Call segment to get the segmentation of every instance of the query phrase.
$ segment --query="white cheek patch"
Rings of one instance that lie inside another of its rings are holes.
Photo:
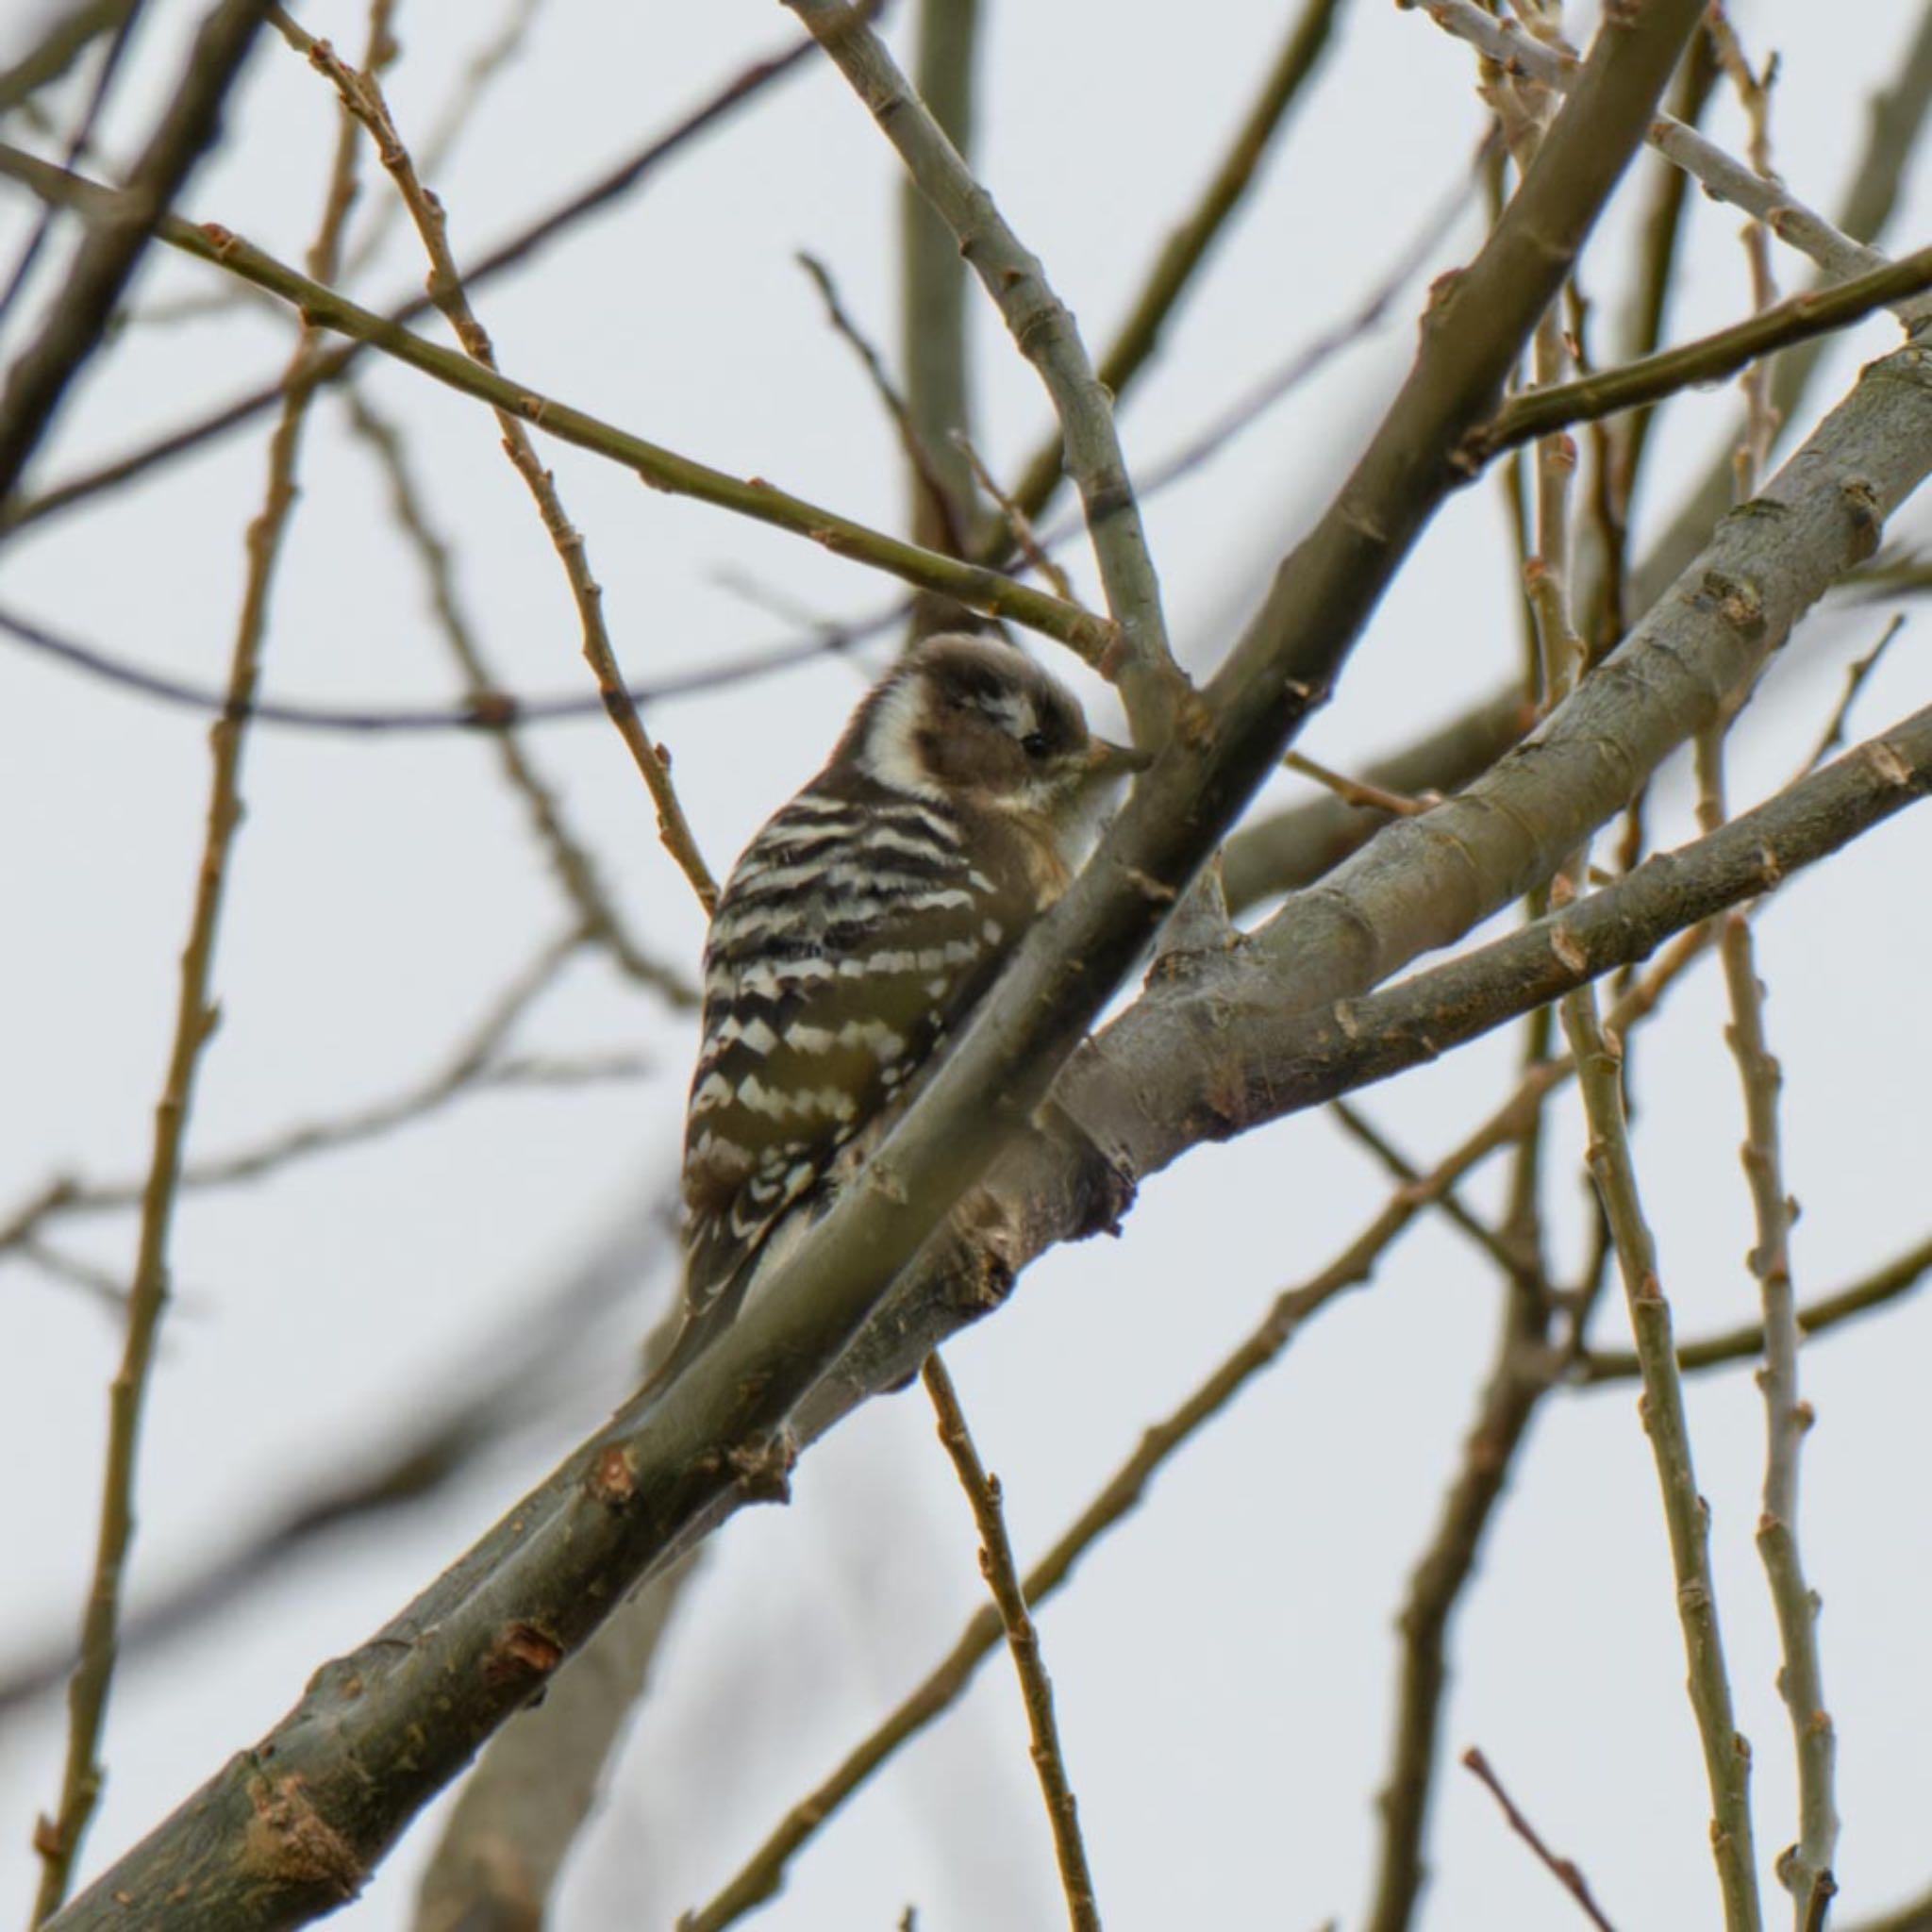
[[[944,797],[944,791],[928,775],[916,741],[923,712],[923,688],[916,679],[905,678],[887,691],[873,711],[864,739],[859,762],[866,774],[889,790],[912,796],[937,800]]]

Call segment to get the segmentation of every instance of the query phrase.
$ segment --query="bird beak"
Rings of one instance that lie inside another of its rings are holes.
[[[1095,737],[1090,741],[1082,760],[1086,775],[1093,779],[1113,778],[1145,771],[1154,763],[1154,754]]]

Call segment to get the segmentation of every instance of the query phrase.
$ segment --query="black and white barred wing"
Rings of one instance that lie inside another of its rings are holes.
[[[719,902],[706,953],[704,1040],[689,1103],[685,1158],[687,1320],[694,1320],[723,1297],[729,1316],[772,1230],[795,1206],[809,1215],[865,1156],[917,1074],[990,984],[1024,917],[1019,901],[974,865],[957,820],[943,809],[873,787],[848,796],[808,790],[774,816],[741,858]]]

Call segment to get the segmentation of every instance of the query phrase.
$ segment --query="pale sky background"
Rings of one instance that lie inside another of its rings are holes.
[[[1384,1775],[1394,1645],[1391,1619],[1455,1467],[1491,1343],[1491,1271],[1439,1218],[1391,1257],[1172,1468],[1041,1617],[1072,1773],[1108,1925],[1312,1926],[1359,1919],[1374,1851],[1373,1795]],[[666,1185],[694,1032],[591,958],[543,1001],[521,1038],[534,1051],[642,1050],[649,1080],[558,1094],[484,1096],[368,1149],[308,1161],[270,1185],[185,1199],[174,1243],[178,1298],[146,1421],[136,1606],[272,1518],[278,1499],[378,1454]],[[799,248],[823,257],[849,308],[891,349],[898,166],[867,115],[828,69],[779,87],[602,218],[477,297],[506,371],[673,448],[896,527],[903,497],[886,426],[849,352],[825,327]],[[981,1599],[973,1530],[922,1396],[876,1402],[805,1460],[791,1509],[749,1512],[717,1541],[558,1904],[559,1931],[662,1924],[701,1900],[951,1641]],[[192,1148],[209,1155],[388,1094],[434,1066],[566,914],[486,741],[259,731],[216,975],[224,1021],[204,1065]],[[1621,1928],[1716,1923],[1706,1800],[1650,1457],[1632,1390],[1547,1403],[1453,1636],[1449,1754],[1478,1743]],[[0,1217],[57,1172],[116,1179],[142,1170],[175,996],[208,760],[202,724],[0,647]],[[1384,1184],[1319,1116],[1202,1151],[1147,1187],[1121,1241],[1053,1254],[948,1354],[1024,1561],[1287,1284],[1315,1270],[1377,1208]],[[1158,463],[1265,369],[1354,308],[1464,164],[1480,128],[1472,57],[1416,12],[1354,0],[1331,61],[1136,391],[1122,433],[1131,462]],[[1141,1],[989,8],[982,66],[982,176],[1099,345],[1161,238],[1191,205],[1291,9],[1222,0],[1183,15]],[[1804,1538],[1840,1736],[1840,1924],[1930,1879],[1932,1310],[1910,1302],[1806,1351]],[[1924,1234],[1931,1070],[1924,814],[1896,821],[1803,881],[1762,922],[1761,958],[1786,1074],[1787,1180],[1806,1208],[1795,1243],[1807,1299]],[[437,1507],[322,1542],[215,1624],[127,1661],[110,1712],[96,1872],[294,1701],[318,1663],[358,1643],[599,1420],[620,1392],[669,1270],[639,1275],[590,1331],[541,1424],[487,1457]],[[995,1657],[960,1710],[907,1752],[798,1862],[762,1924],[884,1928],[915,1903],[922,1930],[1051,1925],[1061,1917],[1009,1667]],[[551,0],[436,184],[471,258],[701,99],[791,32],[790,15],[749,1],[592,8]],[[173,466],[107,507],[41,525],[7,548],[10,604],[151,668],[218,683],[242,581],[242,529],[258,506],[265,425]],[[1466,216],[1383,327],[1147,511],[1177,646],[1196,671],[1223,648],[1401,376],[1426,275],[1469,258]],[[106,1392],[119,1324],[73,1289],[0,1256],[1,1665],[71,1636],[93,1545]],[[726,572],[836,617],[875,609],[894,586],[813,548],[546,445],[638,680],[777,641],[797,628],[721,580]],[[264,688],[321,702],[434,702],[455,689],[410,555],[388,526],[384,483],[325,398],[312,414]],[[1641,1170],[1682,1334],[1744,1320],[1756,1305],[1722,997],[1705,968],[1636,1049]],[[1493,486],[1448,505],[1305,742],[1346,766],[1489,690],[1519,658],[1510,567]],[[503,682],[524,693],[584,686],[574,615],[553,556],[486,413],[394,368],[368,366],[369,394],[408,425]],[[1754,1746],[1768,1919],[1788,1915],[1768,1866],[1795,1832],[1787,1720],[1773,1685],[1774,1632],[1753,1542],[1762,1407],[1746,1372],[1693,1383],[1690,1407],[1741,1725]],[[862,684],[832,662],[651,713],[715,869],[821,760]],[[1909,0],[1742,0],[1746,37],[1783,54],[1777,161],[1796,190],[1830,208],[1919,9]],[[333,96],[267,35],[183,209],[296,260],[313,231],[335,118]],[[44,485],[274,372],[288,354],[282,318],[242,306],[221,324],[139,327],[72,398],[32,480]],[[657,843],[633,767],[600,719],[533,733],[532,749],[652,948],[689,970],[702,940],[697,907]],[[1440,1932],[1583,1922],[1462,1772],[1444,1769],[1421,1923]],[[1774,672],[1735,746],[1734,798],[1751,803],[1783,779],[1886,614],[1869,608],[1815,617]],[[1517,1041],[1507,1033],[1365,1100],[1426,1166],[1505,1091]],[[0,1917],[25,1916],[34,1813],[52,1807],[63,1712],[57,1696],[0,1731]],[[406,135],[431,124],[473,48],[494,37],[498,8],[403,5],[391,96]],[[1047,421],[1035,380],[984,304],[974,308],[983,445],[1009,475]],[[1749,301],[1733,212],[1705,205],[1679,285],[1677,337],[1740,314]],[[123,160],[143,132],[202,8],[156,0],[106,125]],[[1645,509],[1664,516],[1736,419],[1728,393],[1687,399],[1652,459]],[[433,1815],[341,1918],[363,1932],[406,1925]],[[1859,736],[1924,703],[1923,618],[1870,684],[1854,719]],[[1581,1225],[1574,1095],[1553,1108],[1553,1217],[1573,1251]],[[142,308],[223,287],[204,266],[156,251],[137,287]],[[68,1249],[125,1275],[128,1217],[58,1226]],[[358,292],[386,307],[422,265],[401,224]],[[1875,323],[1839,347],[1813,388],[1819,407],[1896,333]],[[1932,226],[1932,164],[1923,158],[1885,244],[1897,254]],[[1628,194],[1587,277],[1615,309]],[[38,29],[43,9],[18,0],[0,24],[0,62]],[[361,10],[302,8],[354,58]],[[1675,765],[1658,794],[1674,841],[1690,827]],[[28,210],[0,195],[0,258],[11,261]],[[1606,1303],[1598,1337],[1614,1345],[1621,1305]]]

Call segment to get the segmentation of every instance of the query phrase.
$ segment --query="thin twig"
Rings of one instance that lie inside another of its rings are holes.
[[[1932,7],[1927,7],[1887,85],[1872,98],[1866,121],[1866,135],[1838,210],[1838,226],[1846,234],[1875,240],[1898,208],[1932,100]],[[1734,480],[1726,453],[1720,452],[1679,498],[1675,510],[1631,574],[1630,608],[1642,608],[1663,595],[1704,544],[1734,498]],[[1773,367],[1772,400],[1782,422],[1793,421],[1822,363],[1826,339],[1816,338],[1781,353]],[[1821,282],[1843,278],[1837,275],[1822,275]]]
[[[1563,1016],[1576,1059],[1590,1132],[1589,1164],[1613,1234],[1645,1391],[1641,1411],[1657,1464],[1676,1583],[1676,1602],[1689,1664],[1690,1698],[1701,1739],[1713,1810],[1711,1843],[1728,1932],[1758,1932],[1761,1922],[1748,1796],[1749,1747],[1736,1728],[1718,1622],[1709,1556],[1707,1508],[1698,1491],[1672,1339],[1670,1311],[1657,1273],[1655,1246],[1637,1187],[1623,1104],[1620,1056],[1599,1020],[1593,989],[1587,986],[1564,997]]]
[[[30,1234],[10,1244],[4,1257],[26,1262],[54,1279],[81,1291],[114,1315],[125,1318],[129,1294],[124,1275],[66,1252]]]
[[[525,754],[512,724],[491,734],[505,778],[521,798],[557,881],[581,919],[588,935],[605,947],[624,974],[663,994],[675,1008],[694,1008],[698,996],[684,974],[646,954],[608,891],[589,848],[566,823],[560,800]],[[469,705],[483,709],[502,690],[486,663],[474,627],[460,606],[451,546],[433,524],[426,500],[415,481],[398,427],[373,407],[359,386],[350,384],[345,395],[353,427],[373,448],[388,480],[396,521],[421,560],[438,626],[460,668]]]
[[[1726,1037],[1742,1086],[1746,1130],[1740,1155],[1752,1206],[1756,1239],[1747,1261],[1759,1285],[1765,1356],[1757,1377],[1766,1410],[1766,1462],[1757,1539],[1779,1630],[1781,1667],[1776,1678],[1791,1723],[1799,1795],[1799,1838],[1776,1861],[1777,1875],[1792,1896],[1795,1932],[1813,1932],[1838,1888],[1832,1872],[1839,1824],[1834,1797],[1835,1729],[1825,1703],[1817,1637],[1818,1599],[1807,1584],[1798,1541],[1798,1477],[1801,1442],[1813,1416],[1799,1395],[1798,1333],[1790,1240],[1797,1208],[1785,1192],[1779,1115],[1782,1071],[1770,1050],[1750,922],[1734,910],[1723,920],[1722,955],[1730,1017]],[[1754,71],[1722,0],[1713,0],[1708,30],[1748,118],[1752,164],[1762,175],[1771,173],[1770,108],[1776,57]],[[1735,457],[1740,503],[1756,495],[1779,425],[1761,361],[1744,372],[1745,431]],[[1696,745],[1700,827],[1712,832],[1725,821],[1724,739],[1731,713],[1701,734]],[[1753,222],[1743,234],[1755,301],[1764,309],[1776,298],[1765,225]]]
[[[1001,487],[965,432],[955,432],[955,441],[965,458],[976,482],[999,509],[1006,522],[1008,539],[1019,557],[1049,583],[1057,594],[1071,602],[1078,601],[1066,572],[1052,558],[1021,504]]]
[[[1042,264],[1022,243],[901,74],[882,42],[855,9],[839,0],[784,0],[843,73],[955,239],[1005,320],[1017,346],[1038,373],[1060,422],[1067,468],[1081,496],[1109,616],[1118,627],[1119,649],[1103,667],[1116,675],[1137,742],[1156,747],[1166,739],[1175,701],[1191,690],[1172,656],[1142,522],[1113,422],[1111,399],[1091,366],[1073,315],[1049,286]]]
[[[364,341],[441,383],[633,470],[650,487],[700,500],[802,536],[836,553],[1054,637],[1097,665],[1116,641],[1113,626],[998,572],[925,551],[754,478],[743,480],[677,455],[482,366],[465,355],[430,342],[292,269],[220,225],[192,225],[170,215],[156,229],[166,244],[261,287],[297,308],[312,325]],[[114,199],[96,185],[0,142],[0,174],[20,179],[39,193],[98,214]],[[313,385],[323,379],[319,370],[303,378]]]
[[[969,548],[952,491],[941,473],[939,453],[920,431],[907,399],[893,382],[877,349],[845,309],[829,269],[818,257],[801,250],[795,258],[816,286],[832,329],[853,349],[875,394],[890,418],[918,488],[918,501],[934,506],[926,516],[914,519],[917,541],[950,555],[965,556]]]
[[[1538,1858],[1566,1889],[1600,1932],[1615,1932],[1611,1924],[1594,1900],[1584,1875],[1574,1861],[1552,1852],[1511,1799],[1481,1750],[1473,1746],[1464,1752],[1460,1761],[1494,1796],[1511,1828],[1528,1844]]]
[[[134,0],[84,0],[80,3],[44,17],[45,30],[11,65],[0,70],[0,116],[10,115],[25,106],[33,95],[58,81],[82,58],[96,38],[119,30],[131,9]]]
[[[1340,354],[1360,345],[1387,319],[1400,295],[1430,259],[1474,195],[1478,169],[1489,143],[1483,142],[1470,172],[1456,177],[1437,202],[1425,210],[1412,236],[1359,302],[1348,313],[1320,330],[1209,418],[1205,425],[1162,458],[1143,467],[1138,485],[1142,501],[1196,472]],[[1043,541],[1058,541],[1061,527],[1056,523],[1043,535]],[[1028,498],[1016,491],[1016,499],[1024,508]]]
[[[1932,1276],[1932,1239],[1927,1239],[1848,1286],[1795,1309],[1795,1323],[1802,1335],[1815,1336],[1907,1295]],[[1752,1324],[1676,1345],[1676,1361],[1681,1372],[1687,1374],[1760,1359],[1765,1343],[1762,1324]],[[1573,1364],[1572,1379],[1584,1386],[1634,1379],[1642,1372],[1635,1352],[1604,1350],[1586,1352]]]
[[[1351,807],[1383,812],[1391,816],[1409,817],[1422,816],[1441,802],[1440,797],[1416,797],[1398,793],[1367,780],[1348,777],[1296,750],[1285,755],[1282,766],[1321,785]]]
[[[119,1649],[123,1587],[135,1526],[134,1502],[142,1423],[170,1286],[172,1234],[191,1112],[202,1055],[218,1021],[210,992],[228,863],[241,820],[243,723],[225,716],[211,730],[211,769],[204,843],[195,876],[188,938],[182,952],[172,1044],[156,1116],[121,1362],[110,1390],[108,1438],[94,1562],[69,1691],[69,1724],[60,1795],[54,1815],[38,1820],[33,1840],[42,1868],[29,1924],[39,1926],[63,1901],[104,1781],[100,1745]],[[264,501],[246,536],[247,571],[227,679],[230,699],[245,705],[255,690],[267,632],[270,592],[282,541],[295,504],[298,457],[310,390],[294,382],[269,447]],[[319,275],[332,275],[357,176],[353,133],[345,125],[340,135],[309,263]],[[229,5],[211,18],[194,59],[207,62],[226,45],[223,83],[203,105],[207,124],[198,141],[178,157],[178,175],[213,133],[216,105],[248,46],[256,10]],[[372,50],[387,38],[389,0],[374,0],[369,26]],[[289,370],[292,378],[313,354],[313,333],[305,325]],[[168,119],[172,125],[196,83],[191,80]],[[159,200],[142,217],[141,240],[159,210]]]
[[[88,155],[94,131],[142,12],[138,0],[117,0],[118,19],[91,85],[88,99],[64,145],[63,165],[73,168]],[[4,326],[42,253],[58,216],[53,208],[44,206],[0,293],[0,326]]]
[[[542,0],[509,0],[495,35],[475,49],[462,68],[430,130],[418,146],[418,167],[431,178],[440,173],[491,89],[523,51]],[[385,198],[376,203],[365,226],[345,253],[342,280],[352,283],[379,251],[402,208],[398,200]],[[474,267],[466,277],[473,289],[479,278]]]
[[[375,1440],[359,1436],[320,1471],[276,1500],[269,1515],[231,1536],[206,1538],[191,1570],[156,1582],[129,1615],[123,1631],[124,1662],[131,1664],[175,1636],[206,1632],[247,1595],[282,1575],[324,1539],[438,1502],[487,1453],[582,1398],[588,1357],[615,1309],[635,1297],[637,1283],[658,1260],[675,1224],[673,1188],[656,1187],[628,1206],[621,1221],[585,1256],[540,1284],[499,1323],[467,1322],[429,1380],[392,1406]],[[0,1666],[0,1725],[61,1682],[72,1663],[68,1643],[22,1649],[16,1633]]]
[[[1326,1113],[1352,1139],[1368,1151],[1393,1178],[1407,1187],[1424,1186],[1425,1175],[1356,1107],[1344,1098],[1330,1103]],[[1453,1188],[1431,1196],[1433,1205],[1509,1278],[1520,1273],[1519,1261],[1500,1234],[1472,1212]]]
[[[1517,1243],[1498,1256],[1505,1284],[1492,1355],[1462,1453],[1433,1528],[1412,1568],[1400,1612],[1392,1740],[1378,1799],[1380,1839],[1366,1924],[1370,1932],[1403,1932],[1411,1923],[1425,1876],[1426,1826],[1437,1777],[1452,1624],[1533,1418],[1558,1377],[1561,1358],[1549,1343],[1554,1309],[1546,1283],[1524,1264],[1541,1245],[1530,1193],[1540,1168],[1541,1104],[1525,1103],[1511,1145],[1510,1211]],[[1582,662],[1569,609],[1572,488],[1576,450],[1568,436],[1540,440],[1535,451],[1528,553],[1522,565],[1532,618],[1536,691],[1541,709],[1550,710],[1573,690]],[[1519,176],[1530,173],[1557,104],[1555,96],[1532,83],[1501,74],[1486,76],[1482,96],[1493,108]],[[1555,299],[1536,324],[1531,355],[1537,381],[1560,380],[1570,357]],[[1584,853],[1566,855],[1546,895],[1531,902],[1531,918],[1572,898]],[[1550,1065],[1545,1034],[1532,1019],[1523,1079],[1533,1083]]]
[[[795,40],[783,50],[750,63],[691,111],[603,175],[484,253],[469,267],[468,283],[473,290],[485,280],[525,261],[591,215],[638,187],[664,164],[816,53],[810,40]],[[280,376],[100,467],[55,486],[29,500],[0,503],[0,533],[52,516],[242,426],[280,403],[284,382]],[[313,379],[323,386],[334,381],[362,355],[365,343],[353,341],[320,358]],[[399,326],[429,310],[429,296],[418,291],[389,311],[388,321]]]
[[[981,1567],[997,1607],[1020,1683],[1032,1740],[1031,1751],[1052,1828],[1070,1923],[1076,1932],[1099,1932],[1100,1919],[1054,1710],[1052,1690],[1005,1524],[1000,1481],[985,1470],[973,1442],[956,1390],[937,1351],[924,1364],[923,1378],[938,1418],[938,1432],[967,1494],[982,1540]]]
[[[222,0],[207,13],[175,89],[122,192],[110,197],[107,214],[83,239],[38,334],[12,358],[0,397],[0,502],[11,494],[26,461],[45,433],[75,374],[98,348],[119,298],[175,195],[218,131],[223,102],[240,73],[262,22],[264,0]]]
[[[144,669],[0,606],[0,632],[62,664],[161,703],[209,717],[242,719],[285,727],[372,738],[427,733],[494,733],[524,725],[575,722],[603,713],[603,700],[595,693],[528,697],[489,690],[458,706],[342,707],[258,699],[238,706],[216,688],[200,686]],[[719,659],[697,669],[628,687],[634,702],[661,704],[745,683],[843,651],[874,630],[896,620],[897,610],[885,620],[824,628],[807,640]]]
[[[1306,0],[1263,76],[1253,103],[1241,120],[1192,211],[1170,233],[1098,365],[1098,380],[1118,400],[1158,350],[1162,331],[1208,254],[1257,176],[1260,164],[1317,68],[1330,40],[1342,0]],[[1064,476],[1061,436],[1048,437],[1023,467],[1020,480],[1011,492],[1014,504],[1027,518],[1038,518]],[[1011,539],[1010,532],[1003,541],[996,536],[985,560],[996,560]]]
[[[639,769],[656,808],[660,840],[708,915],[719,893],[671,781],[669,752],[647,734],[623,679],[602,611],[602,591],[591,572],[583,537],[569,520],[552,474],[541,464],[525,424],[515,411],[500,408],[495,411],[508,455],[531,493],[560,560],[579,615],[583,651],[609,716]],[[344,107],[368,131],[413,221],[431,264],[429,292],[471,358],[493,374],[498,372],[493,344],[469,302],[448,240],[446,216],[440,200],[425,191],[372,69],[354,70],[328,44],[307,34],[277,6],[270,15],[286,39],[334,86]]]
[[[1894,639],[1900,634],[1907,621],[1903,614],[1896,614],[1889,622],[1870,652],[1848,666],[1844,689],[1817,742],[1798,772],[1801,776],[1814,770],[1846,743],[1850,713],[1861,691]]]
[[[438,1068],[391,1095],[340,1113],[293,1125],[232,1152],[185,1163],[177,1182],[181,1191],[217,1189],[260,1178],[308,1156],[366,1141],[394,1128],[418,1122],[456,1099],[495,1086],[545,1084],[530,1076],[541,1072],[553,1080],[562,1067],[505,1058],[502,1046],[513,1028],[583,943],[584,934],[575,927],[543,946],[492,1000]],[[145,1188],[139,1181],[90,1182],[65,1175],[30,1196],[0,1228],[0,1254],[26,1245],[50,1219],[116,1211],[140,1205]],[[614,1070],[608,1058],[577,1068],[594,1077],[630,1077],[642,1068],[632,1060]]]
[[[1836,1894],[1832,1865],[1839,1826],[1834,1799],[1835,1731],[1824,1699],[1816,1632],[1818,1600],[1807,1585],[1796,1539],[1799,1446],[1813,1416],[1798,1393],[1799,1334],[1789,1243],[1796,1208],[1785,1193],[1779,1126],[1780,1067],[1768,1048],[1750,922],[1735,909],[1723,920],[1721,950],[1731,1019],[1725,1034],[1738,1068],[1745,1104],[1746,1132],[1740,1154],[1752,1202],[1756,1238],[1748,1262],[1758,1282],[1763,1311],[1763,1363],[1757,1376],[1766,1407],[1766,1464],[1757,1540],[1778,1623],[1782,1657],[1778,1681],[1791,1722],[1798,1771],[1800,1838],[1777,1861],[1778,1874],[1793,1896],[1797,1932],[1807,1932],[1816,1899]],[[1700,822],[1707,832],[1724,823],[1722,745],[1714,731],[1699,739]]]

